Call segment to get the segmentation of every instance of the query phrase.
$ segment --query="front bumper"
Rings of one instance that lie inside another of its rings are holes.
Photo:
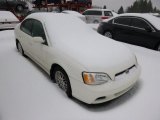
[[[140,75],[140,66],[138,65],[135,70],[129,73],[124,74],[115,78],[115,80],[109,82],[101,85],[86,85],[83,83],[78,83],[74,82],[73,84],[75,84],[72,88],[73,96],[78,99],[86,103],[91,104],[96,104],[105,102],[111,100],[120,96],[125,93],[132,88],[138,79]]]

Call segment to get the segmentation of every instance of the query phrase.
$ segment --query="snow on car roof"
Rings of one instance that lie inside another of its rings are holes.
[[[93,8],[91,9],[87,9],[86,11],[90,10],[103,11],[112,11],[109,9],[103,9],[97,8]]]
[[[159,30],[160,30],[160,19],[156,17],[149,14],[135,13],[125,13],[118,16],[127,16],[140,17],[145,19],[149,21],[153,26]]]
[[[68,10],[64,10],[63,12],[62,10],[62,13],[66,13],[77,16],[78,18],[78,16],[81,17],[83,16],[84,17],[83,15],[75,11]]]
[[[1,22],[12,21],[10,22],[15,21],[19,21],[14,14],[9,11],[0,11],[0,22]]]
[[[37,19],[43,23],[45,23],[44,24],[49,36],[54,39],[56,38],[56,40],[69,39],[76,38],[81,37],[79,38],[84,38],[84,36],[88,36],[88,34],[95,32],[93,33],[97,32],[95,31],[84,23],[83,21],[76,17],[72,15],[61,13],[52,13],[42,12],[40,13],[34,13],[26,17],[29,18],[33,18]]]

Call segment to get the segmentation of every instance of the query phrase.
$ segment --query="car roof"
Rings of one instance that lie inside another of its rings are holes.
[[[144,19],[151,23],[156,29],[160,30],[160,19],[154,16],[149,14],[137,13],[123,13],[125,14],[120,14],[116,17],[111,18],[103,21],[104,22],[108,22],[108,21],[118,17],[139,17]]]
[[[90,10],[101,11],[112,11],[109,9],[101,9],[96,8],[92,9],[87,9],[86,11]]]
[[[149,22],[156,28],[159,30],[160,30],[160,19],[154,16],[149,14],[137,13],[125,13],[118,16],[126,16],[137,17],[144,18],[145,19]]]
[[[66,10],[62,11],[62,13],[66,13],[77,16],[82,17],[83,16],[84,18],[84,15],[83,15],[78,12],[70,10]]]
[[[52,38],[57,40],[60,39],[68,39],[66,38],[73,36],[71,37],[76,37],[87,36],[88,34],[89,33],[94,31],[95,32],[93,29],[86,25],[86,23],[81,20],[77,17],[69,14],[59,13],[55,13],[49,12],[51,13],[44,12],[40,12],[42,13],[36,13],[30,14],[30,15],[26,17],[26,19],[30,18],[32,19],[36,19],[42,22],[45,26],[45,28],[47,32],[51,39]],[[71,34],[73,35],[68,35]]]

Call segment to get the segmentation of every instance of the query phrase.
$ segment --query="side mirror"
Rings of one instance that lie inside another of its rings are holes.
[[[42,37],[34,37],[33,40],[34,42],[39,43],[44,43],[44,41]]]
[[[152,32],[152,28],[149,26],[148,26],[144,29],[148,32]]]

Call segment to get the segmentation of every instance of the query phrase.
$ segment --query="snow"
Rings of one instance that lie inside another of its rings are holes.
[[[27,18],[36,18],[43,22],[45,21],[45,26],[48,33],[49,37],[56,41],[63,40],[69,40],[75,38],[75,41],[77,38],[81,39],[82,37],[82,39],[86,36],[88,36],[88,33],[96,33],[88,26],[85,25],[87,24],[78,18],[72,15],[60,13],[45,13],[45,11],[42,15],[42,13],[34,13],[28,16]],[[59,33],[63,34],[64,35],[59,35]],[[68,35],[68,34],[73,34],[69,36]],[[64,19],[65,19],[65,23],[64,24]],[[52,27],[53,25],[55,27]],[[62,24],[63,22],[63,25],[60,24]],[[54,42],[53,40],[52,42]],[[46,17],[43,17],[44,16]],[[52,23],[52,26],[51,25]]]
[[[65,10],[61,12],[67,14],[72,15],[79,18],[85,22],[86,22],[86,17],[78,12],[70,10]]]
[[[86,24],[89,26],[94,30],[97,31],[97,29],[99,25],[99,24],[100,23],[96,24],[90,23],[92,24]]]
[[[73,15],[79,17],[83,17],[85,16],[75,11],[68,10],[64,10],[64,11],[61,12],[64,13],[65,13]]]
[[[11,22],[15,21],[19,21],[15,16],[14,14],[8,11],[0,11],[0,22],[4,22],[11,21]]]
[[[97,120],[136,120],[160,120],[160,93],[159,95],[160,87],[160,73],[159,75],[160,67],[160,54],[159,52],[136,46],[126,44],[136,55],[142,70],[141,76],[134,88],[124,95],[112,101],[103,104],[97,105],[87,105],[75,99],[70,99],[59,89],[57,85],[51,82],[49,76],[28,58],[22,57],[17,51],[15,46],[14,33],[13,31],[1,31],[0,34],[0,120],[64,120],[62,119],[71,120],[90,120],[88,119]]]

